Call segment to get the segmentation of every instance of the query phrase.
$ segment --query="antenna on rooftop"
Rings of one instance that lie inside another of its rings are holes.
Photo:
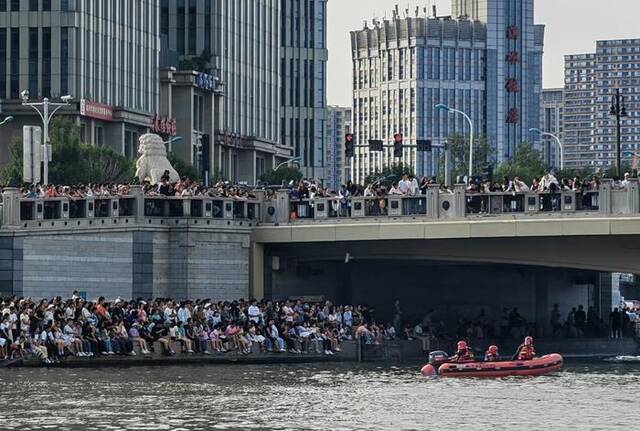
[[[433,17],[436,18],[437,18],[437,7],[434,3],[434,5],[432,5]]]

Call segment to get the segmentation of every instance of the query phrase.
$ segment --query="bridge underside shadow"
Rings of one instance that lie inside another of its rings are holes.
[[[537,238],[512,240],[502,239],[462,240],[346,242],[342,243],[270,244],[265,247],[265,296],[276,299],[299,296],[321,297],[343,304],[371,304],[376,310],[376,315],[385,320],[393,316],[393,301],[399,299],[408,322],[419,321],[430,308],[437,309],[444,319],[451,322],[461,318],[474,318],[482,311],[491,319],[500,320],[504,307],[517,307],[528,322],[536,322],[542,334],[548,325],[552,305],[558,303],[564,318],[573,306],[593,307],[600,316],[607,318],[613,301],[611,271],[639,273],[637,236],[611,238],[574,237],[551,240]]]

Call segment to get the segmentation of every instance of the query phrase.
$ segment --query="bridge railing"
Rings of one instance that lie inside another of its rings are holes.
[[[429,187],[423,195],[414,196],[394,195],[342,198],[334,196],[310,199],[292,199],[287,189],[268,196],[258,193],[256,199],[238,200],[219,197],[168,197],[143,195],[141,190],[133,185],[131,195],[102,197],[29,199],[21,196],[17,189],[4,189],[2,205],[3,226],[36,227],[81,224],[84,220],[93,225],[98,218],[103,225],[110,218],[109,225],[117,224],[122,218],[124,223],[162,223],[168,219],[174,219],[172,223],[187,219],[196,220],[244,220],[267,223],[297,223],[323,220],[404,218],[445,219],[507,215],[530,215],[552,213],[640,214],[640,187],[636,179],[630,181],[624,189],[614,189],[612,181],[604,179],[598,189],[581,192],[574,191],[510,193],[468,193],[464,184],[456,185],[452,191],[441,192],[436,185]]]
[[[549,213],[591,213],[614,214],[640,214],[640,193],[637,180],[633,180],[623,189],[613,189],[611,180],[604,179],[597,190],[542,192],[477,193],[467,192],[464,184],[457,185],[452,192],[440,192],[437,187],[430,187],[425,195],[412,196],[392,195],[381,197],[320,198],[288,201],[289,208],[287,220],[282,221],[300,222],[336,218],[360,219],[394,217],[420,217],[432,219],[447,219],[465,217],[476,217],[502,215],[531,215]],[[284,191],[283,200],[288,195]]]
[[[108,220],[110,225],[133,223],[145,220],[147,224],[158,220],[161,225],[166,219],[245,220],[258,222],[262,216],[262,202],[256,199],[248,200],[239,200],[211,197],[176,197],[146,196],[141,193],[133,193],[127,196],[87,197],[76,199],[63,197],[51,198],[22,198],[15,189],[4,191],[2,209],[3,225],[19,226],[24,228],[74,226],[103,224]]]

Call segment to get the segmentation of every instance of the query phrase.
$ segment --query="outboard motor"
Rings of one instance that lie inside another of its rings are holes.
[[[429,361],[421,370],[421,374],[425,377],[437,377],[439,367],[443,364],[447,362],[449,357],[447,353],[443,351],[434,351],[429,353]]]
[[[429,364],[437,368],[444,363],[448,361],[449,356],[446,352],[442,351],[434,351],[429,353]]]

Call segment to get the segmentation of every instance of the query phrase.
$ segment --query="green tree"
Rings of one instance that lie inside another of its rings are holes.
[[[205,73],[209,73],[212,69],[211,64],[212,55],[205,50],[199,55],[191,57],[191,58],[183,60],[179,62],[179,70],[192,70]]]
[[[450,149],[451,158],[452,176],[453,181],[460,176],[464,176],[468,175],[469,165],[469,139],[459,134],[454,134],[449,137],[447,141]],[[480,175],[487,170],[491,163],[493,151],[485,137],[474,138],[473,171],[473,175]],[[445,157],[442,153],[440,160],[440,172],[445,173]]]
[[[390,165],[384,166],[382,170],[374,172],[365,177],[365,183],[366,185],[374,183],[378,183],[382,185],[389,186],[395,182],[399,182],[403,175],[414,175],[415,173],[413,166],[400,162]]]
[[[52,148],[52,161],[49,165],[49,182],[56,184],[128,182],[132,179],[135,173],[135,167],[134,162],[118,154],[109,147],[98,147],[80,143],[79,129],[71,120],[57,118],[52,121],[50,129],[50,140]],[[9,163],[2,170],[0,176],[5,183],[13,182],[22,183],[23,162],[22,149],[22,144],[19,138],[11,144]]]
[[[266,172],[259,178],[260,181],[268,185],[279,185],[292,182],[296,183],[302,180],[303,176],[302,172],[296,167],[282,166],[277,169]]]
[[[533,178],[540,178],[545,172],[545,168],[541,158],[541,153],[530,144],[525,142],[518,145],[515,156],[510,160],[502,163],[495,172],[495,178],[498,180],[506,176],[511,179],[516,176],[526,183],[531,183]]]
[[[0,184],[5,185],[18,185],[23,183],[23,147],[21,139],[18,137],[14,137],[9,144],[9,162],[0,169]]]
[[[173,153],[169,152],[167,156],[169,161],[178,174],[182,177],[183,176],[195,181],[202,181],[202,173],[192,165],[185,162],[180,158]]]

